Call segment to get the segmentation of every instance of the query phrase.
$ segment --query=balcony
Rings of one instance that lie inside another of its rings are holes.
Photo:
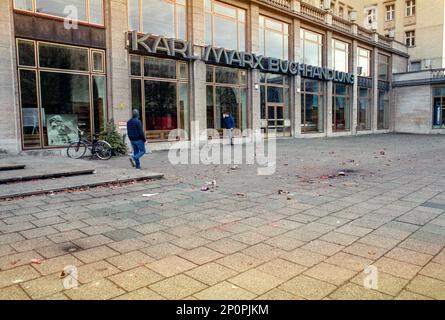
[[[286,9],[290,10],[291,8],[291,0],[261,0],[261,2],[264,2],[270,4],[270,5]]]

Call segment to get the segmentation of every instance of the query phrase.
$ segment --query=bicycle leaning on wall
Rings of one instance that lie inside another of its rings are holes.
[[[85,138],[85,132],[77,128],[79,135],[79,140],[70,144],[67,149],[67,153],[68,157],[76,159],[83,157],[88,149],[91,151],[91,157],[96,156],[102,160],[107,160],[111,158],[113,151],[111,145],[107,142],[103,140],[98,140],[96,135],[93,135],[93,140],[92,142]]]

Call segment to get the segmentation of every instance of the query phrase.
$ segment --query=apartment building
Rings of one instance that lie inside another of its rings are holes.
[[[0,149],[12,153],[30,150],[49,150],[63,153],[63,147],[75,138],[76,126],[90,135],[98,133],[109,118],[124,129],[133,108],[139,109],[146,135],[155,150],[165,148],[171,144],[171,132],[181,128],[181,133],[173,137],[197,144],[208,138],[191,130],[192,122],[199,121],[201,128],[214,129],[221,134],[221,114],[227,110],[234,115],[238,136],[243,136],[243,129],[260,129],[267,135],[272,133],[284,137],[320,137],[392,132],[396,125],[392,74],[407,71],[408,54],[404,45],[368,30],[318,7],[296,0],[58,0],[2,0],[0,4]]]

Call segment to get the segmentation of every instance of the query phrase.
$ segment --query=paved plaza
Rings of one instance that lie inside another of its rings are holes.
[[[255,165],[170,165],[167,151],[154,152],[144,157],[142,163],[144,170],[165,173],[164,179],[94,188],[88,190],[40,195],[0,202],[0,299],[445,299],[445,140],[443,136],[426,136],[389,134],[327,139],[283,139],[277,141],[277,169],[275,175],[259,176]],[[66,289],[63,271],[69,265],[77,268],[78,288]],[[378,272],[375,290],[364,287],[367,266],[374,266]],[[129,168],[128,158],[115,158],[106,163],[114,168]],[[201,187],[214,180],[217,184],[202,192]],[[41,184],[52,184],[54,180],[43,180]]]

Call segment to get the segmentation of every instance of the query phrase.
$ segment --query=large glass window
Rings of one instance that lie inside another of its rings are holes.
[[[300,29],[300,42],[301,62],[314,66],[322,67],[322,54],[323,38],[321,34],[315,33],[304,29]]]
[[[73,20],[92,24],[103,25],[104,23],[104,15],[103,0],[14,0],[14,8],[16,9],[30,11],[36,13],[49,15],[63,18],[67,17]]]
[[[18,68],[20,87],[20,96],[22,116],[23,148],[36,148],[50,146],[65,146],[78,138],[77,127],[85,132],[91,137],[92,132],[99,133],[107,119],[106,82],[104,68],[100,68],[99,63],[93,64],[89,58],[96,55],[95,59],[104,62],[105,56],[104,52],[100,50],[41,42],[17,39]]]
[[[301,129],[302,133],[306,133],[323,132],[324,130],[324,90],[324,86],[322,81],[313,80],[309,79],[301,79]]]
[[[445,87],[435,87],[437,88],[433,88],[433,93],[434,97],[433,104],[433,128],[436,129],[444,129],[445,127]]]
[[[142,33],[149,33],[173,38],[186,39],[186,0],[128,0],[128,12],[129,30],[134,31],[138,31]]]
[[[371,130],[371,123],[372,115],[371,111],[372,101],[372,89],[368,88],[359,87],[358,91],[358,97],[357,130]]]
[[[225,4],[212,0],[205,0],[205,38],[206,44],[224,48],[237,50],[241,51],[245,51],[245,47],[246,11],[242,9]]]
[[[175,60],[152,57],[135,55],[130,55],[131,66],[130,73],[132,107],[140,111],[141,116],[147,138],[153,141],[158,141],[167,140],[171,130],[179,129],[183,129],[188,133],[189,129],[188,86],[187,63]]]
[[[378,57],[378,79],[381,80],[387,81],[389,78],[389,56],[383,55],[384,54],[379,54]]]
[[[243,130],[247,128],[247,87],[246,70],[207,65],[207,74],[207,128],[216,129],[222,133],[223,126],[222,121],[222,115],[225,111],[231,113],[235,121],[235,128]]]
[[[335,70],[345,72],[349,72],[349,44],[345,42],[335,39],[332,40],[333,56],[333,65]]]
[[[371,69],[370,67],[371,63],[371,51],[363,48],[358,47],[357,51],[358,55],[358,60],[359,76],[366,77],[370,77]]]
[[[291,126],[289,102],[289,82],[288,77],[281,74],[261,73],[260,80],[261,84],[260,91],[261,128],[266,134],[273,133],[278,136],[291,136]]]
[[[336,83],[333,87],[333,94],[332,117],[332,128],[333,132],[348,131],[350,130],[351,96],[351,86],[343,84]]]
[[[280,58],[286,60],[288,59],[288,55],[289,47],[288,49],[289,33],[289,25],[285,23],[267,17],[261,16],[259,17],[260,33],[260,51],[259,53],[265,56],[270,57]]]
[[[378,95],[378,129],[381,130],[389,129],[390,110],[389,105],[389,91],[383,90],[379,90]]]

